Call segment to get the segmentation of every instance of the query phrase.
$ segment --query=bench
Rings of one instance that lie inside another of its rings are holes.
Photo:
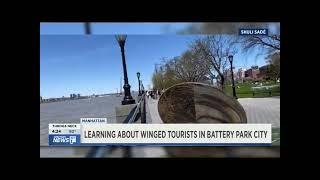
[[[255,96],[255,94],[262,93],[268,93],[270,97],[272,94],[272,90],[273,88],[279,86],[277,85],[273,85],[271,86],[259,86],[250,88],[252,89],[253,96]]]

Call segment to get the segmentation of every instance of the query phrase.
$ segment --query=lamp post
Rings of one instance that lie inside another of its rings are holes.
[[[139,92],[138,96],[141,96],[140,83],[140,72],[137,72],[137,76],[139,85]]]
[[[90,23],[86,22],[85,25],[85,33],[87,34],[91,34],[91,30]]]
[[[233,96],[235,99],[238,99],[236,95],[235,86],[234,82],[233,69],[233,55],[229,55],[228,57],[231,65],[231,72],[232,82]]]
[[[144,87],[141,79],[140,81],[142,94],[144,94]]]
[[[135,104],[135,100],[133,99],[131,95],[130,88],[131,87],[128,82],[127,71],[125,59],[124,49],[126,38],[128,36],[124,35],[116,35],[116,39],[118,42],[121,49],[122,59],[123,68],[124,76],[124,87],[123,85],[124,93],[124,97],[122,103],[122,105],[133,104]]]

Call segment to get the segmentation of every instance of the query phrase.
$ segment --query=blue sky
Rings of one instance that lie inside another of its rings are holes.
[[[114,33],[120,34],[124,34],[147,35],[151,35],[167,33],[174,34],[178,31],[182,29],[191,23],[91,23],[92,34],[116,34]],[[81,35],[79,34],[84,34],[84,23],[40,23],[40,34],[46,35],[53,34],[55,35],[60,34],[76,34]]]
[[[42,35],[40,37],[40,93],[43,98],[60,97],[65,96],[69,97],[71,93],[79,93],[82,95],[101,94],[119,91],[120,85],[120,78],[123,82],[123,75],[120,48],[113,35],[103,35],[103,29],[100,29],[102,35],[83,35],[83,26],[80,22],[68,26],[58,23],[53,26],[45,26],[45,24],[41,24],[40,29]],[[165,22],[161,25],[150,27],[144,29],[140,27],[131,25],[126,31],[120,29],[125,27],[120,25],[108,27],[109,34],[120,33],[125,33],[129,34],[126,42],[125,51],[129,81],[132,90],[138,90],[138,84],[136,74],[139,71],[145,87],[152,86],[151,79],[155,64],[160,63],[162,57],[166,57],[171,58],[179,55],[188,48],[188,43],[200,36],[198,35],[184,35],[164,34],[160,35],[163,29],[169,30],[181,28],[185,25],[180,24],[180,26],[167,28]],[[234,61],[237,68],[241,67],[246,68],[252,65],[264,65],[266,60],[262,57],[255,58],[256,52],[254,50],[251,54],[247,55],[238,54],[234,56]],[[148,35],[136,35],[138,34],[150,34]],[[95,32],[99,31],[97,26]]]

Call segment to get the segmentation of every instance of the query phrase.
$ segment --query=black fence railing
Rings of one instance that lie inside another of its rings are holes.
[[[131,110],[127,117],[123,122],[124,124],[128,124],[136,122],[140,119],[141,119],[141,123],[146,123],[146,95],[144,92],[141,96],[137,96],[139,97],[138,102],[135,107]],[[93,146],[89,151],[86,156],[88,158],[98,158],[107,157],[107,155],[111,153],[115,150],[119,148],[123,148],[124,152],[123,158],[124,157],[130,157],[132,156],[131,151],[131,147],[129,146],[125,147],[109,146]]]

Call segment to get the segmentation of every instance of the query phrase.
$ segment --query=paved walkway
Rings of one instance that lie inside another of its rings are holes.
[[[133,147],[131,148],[132,152],[132,156],[135,157],[166,157],[167,155],[167,153],[163,147]],[[159,115],[157,108],[158,101],[150,98],[146,100],[146,113],[147,111],[146,118],[146,122],[149,124],[153,123],[154,124],[159,124],[163,123]]]
[[[247,116],[248,122],[249,123],[271,123],[273,128],[274,127],[280,127],[280,97],[272,97],[268,98],[242,98],[238,99],[240,103],[243,107],[245,110]],[[149,114],[149,118],[151,118],[151,123],[163,123],[159,115],[158,110],[158,100],[150,99],[147,102],[147,114]],[[147,118],[148,120],[148,115]]]
[[[162,124],[163,122],[160,117],[159,113],[158,112],[158,100],[155,100],[151,98],[147,100],[147,110],[146,108],[147,114],[149,114],[151,119],[151,123],[153,124]]]
[[[240,98],[239,101],[245,110],[247,116],[248,122],[249,123],[271,123],[273,128],[274,127],[280,127],[280,97],[272,97],[268,98]]]

